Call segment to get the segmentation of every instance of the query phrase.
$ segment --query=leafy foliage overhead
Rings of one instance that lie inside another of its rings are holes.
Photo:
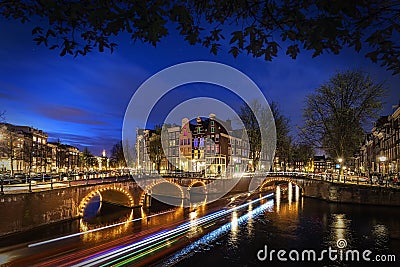
[[[15,19],[25,22],[29,21],[35,25],[32,31],[35,43],[59,50],[61,56],[68,54],[76,56],[85,55],[95,48],[99,51],[109,50],[113,51],[117,45],[111,38],[125,32],[135,41],[139,40],[155,46],[174,29],[190,44],[199,44],[209,48],[212,54],[217,54],[223,45],[229,46],[229,53],[235,57],[243,52],[270,61],[277,56],[280,49],[284,49],[287,55],[295,60],[301,49],[312,51],[313,58],[325,52],[337,54],[345,47],[351,47],[359,52],[364,46],[365,56],[387,68],[395,74],[400,74],[400,47],[398,43],[400,28],[400,2],[393,0],[318,0],[279,1],[241,0],[180,0],[175,1],[163,0],[144,1],[140,0],[116,0],[112,1],[98,0],[66,1],[62,0],[39,0],[35,1],[1,1],[0,6],[0,15],[6,18]]]

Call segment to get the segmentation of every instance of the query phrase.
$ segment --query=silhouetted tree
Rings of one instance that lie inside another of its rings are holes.
[[[358,71],[344,71],[336,74],[326,83],[316,89],[315,93],[308,95],[306,99],[306,105],[303,115],[305,122],[301,134],[304,141],[314,146],[322,148],[332,157],[339,157],[348,158],[352,156],[357,152],[362,141],[366,129],[378,115],[382,107],[382,98],[385,93],[385,89],[382,83],[374,83],[368,74]]]
[[[280,113],[277,102],[272,102],[270,106],[273,118],[268,118],[269,111],[267,107],[263,107],[259,101],[255,100],[250,103],[250,106],[246,105],[242,105],[238,114],[247,132],[250,148],[250,157],[253,162],[253,168],[256,169],[260,159],[261,153],[261,149],[267,150],[271,149],[271,145],[267,142],[276,142],[276,154],[279,154],[287,162],[290,155],[290,151],[291,139],[289,135],[289,119]],[[261,132],[260,127],[267,129],[271,124],[275,124],[276,140],[273,138],[270,140],[264,140],[268,143],[262,144]],[[260,124],[259,124],[253,111],[256,113],[260,120]],[[274,120],[274,123],[270,122],[269,119]]]
[[[83,151],[80,155],[80,157],[81,167],[88,168],[90,168],[94,166],[95,164],[95,159],[93,155],[89,150],[88,147],[85,147]]]
[[[362,49],[366,52],[365,56],[398,74],[400,70],[400,47],[397,39],[400,29],[400,4],[397,0],[331,1],[316,0],[280,1],[229,0],[209,1],[205,0],[171,1],[109,1],[93,0],[71,1],[3,1],[0,5],[0,16],[34,24],[32,34],[36,43],[60,51],[61,56],[68,54],[76,56],[86,54],[95,48],[101,52],[107,49],[112,52],[117,45],[112,38],[126,32],[133,41],[141,41],[155,46],[174,29],[191,45],[199,44],[209,49],[211,53],[215,54],[228,44],[230,53],[235,57],[242,52],[270,61],[277,56],[280,49],[284,49],[287,55],[295,60],[301,49],[312,51],[315,57],[325,52],[337,54],[345,47],[354,48],[358,53]]]
[[[252,161],[253,169],[255,170],[259,163],[262,144],[260,126],[254,113],[253,110],[256,112],[260,112],[262,108],[260,103],[258,101],[254,101],[250,103],[251,107],[245,104],[242,105],[238,114],[246,130],[250,147],[249,150],[249,157]]]
[[[161,140],[162,126],[161,128],[158,124],[154,131],[150,131],[150,135],[148,139],[149,144],[148,145],[148,154],[150,159],[154,164],[155,162],[156,170],[160,173],[161,164],[162,160],[165,156],[164,154],[162,145]]]
[[[286,171],[286,168],[291,159],[293,151],[292,150],[292,139],[290,135],[290,131],[289,118],[283,115],[279,109],[277,102],[272,102],[270,106],[272,113],[274,117],[276,130],[276,140],[277,142],[276,147],[276,151],[275,155],[278,156],[281,162],[284,162],[284,171]]]
[[[113,164],[114,165],[119,168],[125,167],[127,166],[126,163],[123,150],[122,141],[117,142],[112,148],[111,153],[111,160]]]
[[[295,166],[297,161],[297,163],[302,163],[303,166],[307,166],[305,165],[312,160],[315,152],[312,146],[308,144],[300,143],[294,143],[292,146],[292,150],[293,152],[291,160],[292,165]]]

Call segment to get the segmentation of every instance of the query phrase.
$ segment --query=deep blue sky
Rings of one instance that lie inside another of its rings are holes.
[[[166,38],[155,48],[150,45],[132,42],[124,36],[118,38],[119,46],[113,54],[93,52],[84,57],[73,58],[69,56],[59,57],[57,51],[51,51],[44,47],[36,45],[32,40],[31,32],[33,25],[1,20],[0,39],[0,110],[5,110],[7,123],[32,126],[43,130],[49,134],[50,141],[59,139],[63,142],[81,147],[86,146],[95,154],[100,154],[103,148],[109,151],[114,143],[121,139],[122,122],[125,110],[133,93],[150,76],[163,69],[178,63],[196,60],[208,60],[223,63],[238,69],[248,75],[262,90],[268,101],[274,100],[278,102],[283,113],[290,118],[293,129],[301,123],[301,112],[305,96],[311,93],[338,70],[357,68],[370,72],[377,82],[386,80],[389,88],[389,95],[382,115],[392,113],[391,107],[400,101],[400,76],[393,76],[378,65],[372,63],[362,55],[348,49],[337,55],[326,54],[313,59],[310,53],[302,51],[295,61],[281,53],[279,57],[270,62],[244,55],[235,59],[223,49],[216,57],[205,48],[186,44],[181,37],[173,34]],[[209,95],[215,93],[215,98],[224,99],[225,94],[213,89]],[[235,98],[229,99],[231,105],[235,105]],[[201,88],[193,93],[198,94]]]

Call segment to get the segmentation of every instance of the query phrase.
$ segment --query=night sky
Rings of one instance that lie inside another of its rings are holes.
[[[248,75],[262,90],[268,101],[277,101],[282,112],[290,119],[294,135],[297,126],[301,125],[301,112],[304,102],[304,97],[312,92],[338,70],[357,68],[370,72],[376,81],[387,81],[389,92],[382,116],[392,113],[392,105],[398,104],[400,97],[400,75],[392,76],[390,72],[364,58],[364,53],[357,54],[353,49],[343,50],[340,55],[326,54],[313,59],[310,53],[302,51],[296,60],[292,60],[281,51],[280,55],[271,62],[266,61],[242,54],[236,59],[227,53],[228,49],[223,48],[217,56],[210,54],[207,48],[199,46],[191,46],[183,41],[182,37],[172,34],[166,38],[155,48],[150,45],[138,42],[134,43],[126,36],[118,37],[119,46],[113,54],[93,52],[83,57],[74,58],[70,56],[60,57],[58,51],[51,51],[44,47],[36,45],[32,40],[31,30],[35,26],[2,19],[0,30],[1,41],[0,46],[0,110],[6,110],[6,121],[13,124],[33,126],[48,133],[50,141],[55,141],[59,138],[62,142],[77,146],[81,148],[87,146],[94,154],[99,155],[103,149],[110,151],[113,144],[120,140],[124,114],[130,99],[140,84],[157,72],[172,65],[188,61],[205,60],[220,62],[238,69]],[[237,100],[233,97],[226,97],[226,92],[203,85],[193,85],[193,97],[203,94],[227,101],[227,105],[238,106]],[[176,100],[180,94],[179,90],[170,96]],[[186,92],[184,98],[191,98]],[[168,99],[163,101],[168,104]]]

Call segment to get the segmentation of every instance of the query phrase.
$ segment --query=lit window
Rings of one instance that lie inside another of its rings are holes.
[[[211,127],[211,133],[214,133],[215,132],[215,128],[213,127]]]
[[[216,143],[216,153],[220,153],[219,148],[220,148],[218,143],[217,145]]]
[[[211,121],[211,126],[214,126],[214,121]]]
[[[199,133],[201,132],[201,128],[199,126],[197,129],[198,134]]]
[[[200,147],[204,147],[204,138],[200,138]]]
[[[190,145],[190,139],[187,139],[187,144]]]
[[[198,139],[196,138],[194,138],[194,147],[198,147]]]

